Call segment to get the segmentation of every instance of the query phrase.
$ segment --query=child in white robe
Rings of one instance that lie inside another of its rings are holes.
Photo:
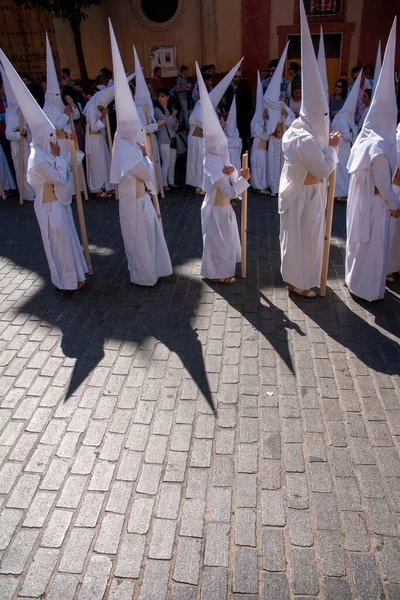
[[[204,131],[205,154],[204,159],[204,178],[203,187],[206,192],[201,211],[201,216],[203,240],[203,254],[201,268],[201,275],[215,282],[230,284],[235,282],[236,263],[241,260],[241,246],[236,217],[230,202],[248,188],[250,175],[249,169],[242,170],[239,179],[236,169],[230,165],[227,139],[221,127],[205,86],[199,67],[196,62],[197,77],[199,85]]]
[[[148,191],[154,192],[154,170],[142,144],[143,136],[142,126],[126,77],[111,22],[109,20],[112,53],[117,121],[117,129],[113,146],[111,170],[111,181],[119,186],[119,205],[121,229],[132,283],[144,286],[153,286],[160,277],[166,277],[172,273],[172,265],[163,232],[157,215]]]
[[[253,139],[252,143],[250,160],[251,166],[251,178],[250,182],[253,189],[264,195],[268,194],[267,189],[268,185],[267,176],[267,144],[268,136],[266,130],[266,125],[267,111],[265,107],[261,82],[259,71],[257,77],[257,83],[256,106],[255,113],[251,122],[251,135]]]

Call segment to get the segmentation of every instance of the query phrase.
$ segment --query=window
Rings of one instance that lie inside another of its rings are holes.
[[[331,16],[335,15],[340,16],[341,0],[305,0],[304,3],[306,14],[311,17],[324,17]]]
[[[179,4],[178,0],[164,0],[161,2],[158,0],[141,0],[141,7],[146,17],[150,20],[156,23],[164,23],[172,19],[176,12]]]

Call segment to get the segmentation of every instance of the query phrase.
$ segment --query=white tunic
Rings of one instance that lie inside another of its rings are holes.
[[[400,219],[390,218],[390,237],[389,250],[388,273],[396,273],[400,271]],[[400,125],[398,125],[396,137],[397,147],[397,169],[400,169]],[[400,186],[394,185],[393,188],[397,196],[400,205]]]
[[[151,162],[146,158],[143,162],[139,163],[125,175],[119,185],[119,208],[121,229],[130,273],[131,282],[143,286],[152,286],[157,282],[158,278],[167,276],[172,273],[172,266],[164,235],[162,230],[151,199],[148,193],[140,198],[136,198],[136,178],[147,181],[153,176],[153,168]]]
[[[349,291],[355,295],[368,301],[374,301],[383,297],[385,292],[385,281],[388,270],[388,261],[390,218],[389,210],[395,210],[398,206],[398,200],[393,190],[391,182],[391,170],[385,154],[380,154],[372,160],[371,168],[354,171],[351,176],[347,208],[346,278],[346,283]],[[375,194],[375,186],[380,193]]]
[[[264,126],[258,123],[252,126],[252,134],[253,140],[250,159],[251,167],[251,176],[250,183],[253,189],[265,190],[268,186],[267,169],[267,151],[265,148],[268,137]]]
[[[216,182],[211,191],[206,194],[201,210],[201,215],[203,242],[203,253],[201,269],[201,276],[210,279],[222,279],[235,276],[236,263],[241,261],[241,246],[236,216],[231,205],[223,206],[214,206],[218,188],[225,198],[233,199],[239,196],[249,185],[245,178],[239,177],[232,185],[230,177],[223,175],[220,179]],[[237,175],[233,173],[232,180],[233,182]]]
[[[318,286],[320,282],[322,262],[324,235],[325,211],[327,196],[327,184],[326,180],[335,167],[337,160],[335,149],[329,146],[325,152],[323,145],[313,135],[309,134],[294,140],[285,151],[285,162],[281,177],[279,202],[280,222],[281,272],[284,281],[302,290]],[[315,177],[324,181],[314,185],[303,185],[308,172]]]
[[[61,157],[55,158],[40,151],[41,158],[29,169],[28,178],[36,193],[34,209],[39,223],[43,243],[51,274],[51,281],[57,288],[65,290],[76,290],[79,282],[85,280],[85,275],[88,271],[79,239],[76,231],[71,208],[71,192],[69,182],[69,168],[66,160]],[[43,203],[44,183],[53,183],[57,200],[49,203]]]
[[[335,189],[334,195],[338,198],[347,197],[350,183],[350,174],[347,169],[347,163],[350,155],[351,147],[353,140],[353,133],[348,123],[344,118],[340,118],[340,113],[339,117],[335,116],[332,126],[333,130],[340,133],[342,137],[338,150],[338,159],[339,161],[337,167]]]
[[[27,131],[27,136],[23,137],[22,145],[23,157],[23,179],[22,183],[23,187],[23,200],[32,201],[35,199],[35,192],[31,185],[28,183],[26,174],[28,161],[30,152],[30,146],[31,136],[30,131],[25,123],[25,128]],[[6,136],[10,141],[12,160],[13,158],[14,167],[16,175],[18,188],[20,188],[21,183],[20,180],[20,167],[19,160],[21,145],[21,137],[19,131],[11,131],[6,127]]]
[[[197,104],[195,108],[191,114],[189,119],[190,129],[188,136],[188,140],[186,174],[186,184],[201,189],[203,184],[203,169],[204,147],[204,138],[195,136],[193,134],[196,128],[202,129],[201,110],[200,104]]]
[[[229,157],[231,165],[235,167],[239,174],[241,172],[242,158],[242,139],[238,136],[232,137],[234,136],[226,136],[228,141]]]
[[[159,147],[157,138],[155,134],[158,130],[158,125],[156,121],[150,122],[152,123],[147,123],[147,118],[145,110],[142,108],[137,106],[137,110],[139,115],[140,120],[147,135],[148,139],[149,153],[152,164],[155,165],[156,158],[159,165],[161,165]],[[157,194],[160,192],[160,188],[158,178],[154,172],[154,180],[156,187]],[[156,154],[156,157],[153,155],[153,151],[152,138],[154,141],[154,146]]]
[[[4,190],[12,190],[16,189],[16,185],[9,166],[7,159],[1,146],[0,147],[0,181],[2,184]]]
[[[282,143],[282,139],[277,138],[272,135],[269,138],[267,157],[267,179],[269,188],[273,194],[277,194],[279,191],[280,178],[284,162]],[[284,125],[286,130],[291,125],[294,120],[294,115],[291,110],[285,121]]]
[[[104,189],[109,192],[114,189],[114,185],[110,183],[110,169],[111,161],[109,149],[107,143],[105,123],[100,119],[101,113],[96,107],[91,105],[87,109],[85,114],[86,118],[85,150],[86,158],[88,186],[92,193],[100,192]],[[97,132],[101,134],[91,134],[90,131]]]

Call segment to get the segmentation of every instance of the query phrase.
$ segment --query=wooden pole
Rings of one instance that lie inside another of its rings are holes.
[[[242,201],[241,224],[241,248],[242,252],[241,263],[241,274],[242,278],[247,278],[247,194],[247,188],[242,194]],[[242,157],[242,169],[248,169],[248,151]]]
[[[106,120],[106,128],[108,144],[109,148],[110,156],[112,156],[112,151],[113,145],[110,125],[109,116],[107,112],[105,122]],[[115,194],[116,201],[117,200],[119,200],[118,184],[114,184]]]
[[[19,204],[22,205],[23,203],[24,178],[24,154],[23,150],[24,146],[24,139],[22,134],[23,128],[23,115],[20,109],[19,116],[19,130],[20,134],[19,147]]]
[[[82,197],[79,182],[79,174],[76,155],[75,142],[72,138],[69,139],[71,156],[72,167],[75,185],[77,207],[80,226],[81,236],[85,259],[88,267],[88,274],[93,276],[93,273],[86,229],[83,206],[82,201]]]
[[[88,192],[87,188],[85,175],[83,167],[83,164],[81,163],[78,168],[79,168],[79,172],[82,180],[83,186],[84,199],[88,201]],[[69,117],[71,129],[72,133],[76,136],[76,130],[72,114],[70,114]],[[74,140],[75,144],[75,149],[78,150],[77,139]]]
[[[160,191],[161,198],[164,199],[165,197],[160,166],[158,159],[158,155],[156,149],[156,143],[154,137],[154,132],[147,135],[149,135],[155,169]],[[145,108],[146,112],[146,119],[149,125],[151,123],[150,110],[147,103]]]
[[[336,167],[329,176],[328,185],[328,193],[326,213],[325,226],[322,267],[321,273],[320,288],[319,295],[323,297],[326,295],[329,260],[331,236],[334,204],[334,198],[336,175]],[[336,147],[336,153],[339,151]]]
[[[151,195],[153,203],[162,231],[163,231],[163,227],[161,214],[158,197],[156,190],[156,186],[155,184],[154,177],[152,177],[152,184],[154,191]],[[144,136],[143,140],[147,155],[149,155],[149,148],[147,136],[146,132],[144,130]]]

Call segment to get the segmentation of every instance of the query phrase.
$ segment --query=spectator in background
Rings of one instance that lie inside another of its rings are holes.
[[[160,150],[161,160],[161,168],[164,191],[169,192],[178,187],[175,183],[175,167],[177,151],[177,146],[176,131],[178,130],[177,111],[173,106],[168,90],[164,88],[160,88],[157,93],[157,104],[155,108],[154,115],[158,125],[157,138]]]
[[[364,109],[357,127],[358,134],[361,131],[362,127],[370,106],[372,95],[372,90],[367,88],[364,92],[362,99],[365,108]]]
[[[242,142],[242,150],[244,154],[249,147],[250,131],[250,125],[253,107],[253,101],[252,90],[249,82],[241,76],[237,86],[236,92],[237,118],[237,125]]]
[[[291,87],[291,96],[289,100],[288,105],[295,115],[298,119],[300,112],[302,97],[301,86],[301,82],[295,82]]]
[[[362,99],[365,89],[372,89],[373,85],[373,80],[370,80],[366,77],[364,72],[363,72],[361,80],[359,95],[355,117],[355,121],[357,125],[360,120],[365,107]],[[351,71],[351,76],[353,81],[355,82],[362,67],[356,66]],[[354,84],[354,83],[347,89],[349,94]]]
[[[61,71],[62,75],[61,79],[60,84],[61,87],[68,86],[73,87],[76,83],[71,79],[70,74],[70,69],[68,68],[63,68]]]
[[[345,100],[347,96],[348,86],[347,80],[345,78],[341,78],[336,81],[334,91],[334,95],[329,98],[329,103],[330,119],[332,120],[339,110],[343,107]]]
[[[301,69],[299,63],[295,62],[290,62],[288,72],[292,79],[289,83],[287,90],[287,95],[289,102],[292,96],[292,86],[296,84],[301,84]]]
[[[186,65],[182,65],[180,69],[180,74],[177,79],[176,86],[176,91],[180,104],[181,104],[183,120],[186,128],[189,128],[189,111],[188,94],[191,90],[191,86],[188,82],[188,68]]]
[[[25,74],[20,74],[21,77],[26,86],[29,90],[40,106],[42,108],[43,108],[44,102],[44,93],[42,88],[34,83],[33,82],[30,76]]]
[[[108,87],[112,86],[114,82],[113,77],[112,71],[106,67],[103,68],[99,70],[102,74],[104,79],[103,80],[103,84],[107,87]]]
[[[237,91],[240,82],[243,78],[241,69],[239,69],[236,73],[226,91],[225,95],[227,102],[228,108],[228,112],[233,99],[233,98]]]
[[[204,81],[207,75],[207,79],[206,86],[209,92],[213,87],[214,85],[213,76],[210,71],[211,71],[211,65],[203,65],[201,69]],[[196,81],[193,87],[192,98],[193,103],[196,104],[196,103],[199,99],[199,94],[198,81]]]
[[[268,63],[267,72],[268,77],[262,81],[262,87],[264,94],[268,87],[274,73],[279,62],[277,59],[273,59]],[[288,93],[289,82],[286,78],[282,77],[281,84],[280,97],[280,101],[286,102],[290,97]]]
[[[156,95],[160,88],[164,87],[161,80],[162,74],[162,70],[160,66],[156,66],[153,70],[153,76],[150,80],[150,81],[152,85],[153,91]]]

